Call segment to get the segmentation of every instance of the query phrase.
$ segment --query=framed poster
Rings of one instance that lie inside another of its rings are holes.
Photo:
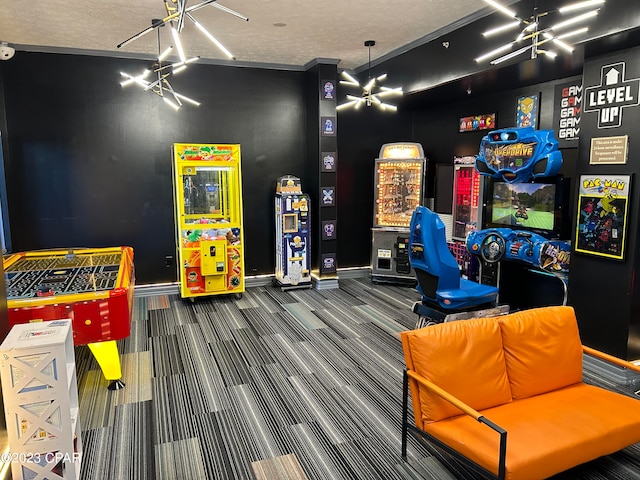
[[[540,94],[518,97],[516,105],[516,120],[515,127],[526,127],[530,126],[536,129],[538,121],[538,107]]]
[[[336,136],[336,117],[322,116],[321,119],[321,136]]]
[[[460,118],[459,123],[459,132],[464,132],[482,130],[490,130],[496,127],[496,113],[489,113],[491,114],[486,114],[464,117]]]
[[[320,266],[321,273],[336,273],[337,269],[336,260],[336,253],[328,253],[326,254],[322,254],[321,259],[321,268]]]
[[[327,221],[322,221],[322,240],[333,240],[337,238],[337,233],[336,220],[329,220]]]
[[[321,97],[324,100],[335,100],[335,82],[332,80],[322,80]]]
[[[337,165],[337,152],[322,152],[321,156],[322,156],[321,172],[335,172]]]
[[[335,206],[335,187],[331,186],[327,187],[321,187],[322,194],[321,207]]]
[[[625,247],[626,225],[631,177],[630,175],[582,175],[580,179],[578,205],[578,213],[575,251],[619,260],[624,260]]]

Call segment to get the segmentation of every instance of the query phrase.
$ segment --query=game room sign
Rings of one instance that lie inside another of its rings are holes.
[[[585,88],[586,103],[584,112],[598,112],[598,129],[621,127],[623,110],[625,107],[636,106],[640,104],[640,79],[625,79],[626,62],[616,63],[602,66],[599,85]]]
[[[558,140],[561,147],[576,146],[571,143],[575,142],[579,139],[583,94],[582,80],[577,80],[559,85],[555,87],[554,123],[555,135]]]

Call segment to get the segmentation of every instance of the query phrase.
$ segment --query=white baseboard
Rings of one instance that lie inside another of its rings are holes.
[[[180,293],[180,286],[178,282],[169,283],[136,285],[134,289],[134,295],[137,297],[142,297],[160,295],[171,295]],[[371,266],[365,266],[363,267],[353,267],[338,269],[338,278],[357,278],[369,276],[371,271]],[[245,287],[252,287],[272,285],[273,283],[274,275],[259,275],[255,276],[249,276],[245,277]],[[338,282],[337,278],[331,278],[330,281],[323,280],[319,283],[323,286],[316,286],[315,289],[338,288]]]

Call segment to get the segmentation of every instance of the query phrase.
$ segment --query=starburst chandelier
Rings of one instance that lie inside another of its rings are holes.
[[[340,84],[362,88],[362,96],[358,96],[346,94],[346,97],[348,101],[336,107],[337,110],[353,107],[357,109],[364,105],[368,107],[374,105],[383,110],[397,111],[397,106],[383,101],[382,98],[389,96],[403,94],[402,87],[391,88],[378,85],[387,78],[387,73],[371,78],[371,49],[375,44],[375,40],[366,40],[363,45],[369,49],[369,53],[368,74],[369,72],[368,82],[363,86],[352,76],[345,71],[341,72],[345,80],[340,80]]]
[[[587,32],[589,28],[584,26],[567,32],[566,27],[581,24],[597,15],[601,5],[605,3],[605,0],[587,0],[568,5],[553,10],[541,12],[535,4],[533,14],[527,18],[521,18],[515,12],[493,0],[483,0],[498,11],[511,18],[511,22],[496,27],[484,32],[483,36],[487,38],[515,28],[521,28],[515,39],[476,58],[475,61],[479,63],[488,60],[494,65],[501,63],[525,53],[530,53],[530,58],[535,59],[541,54],[554,59],[558,54],[549,48],[557,47],[570,53],[574,50],[573,46],[566,42],[567,38],[578,36]],[[566,19],[560,19],[556,22],[551,21],[559,14],[563,15],[585,9],[591,8],[591,10]],[[514,47],[523,42],[527,42],[518,49],[511,51]]]
[[[177,110],[186,102],[199,106],[199,102],[175,91],[168,78],[186,69],[187,64],[192,62],[198,59],[198,57],[182,60],[178,63],[164,62],[174,47],[170,46],[161,52],[160,39],[160,30],[157,28],[158,54],[156,61],[152,64],[150,68],[146,69],[140,74],[135,76],[124,72],[120,72],[121,76],[127,79],[120,83],[124,87],[133,84],[142,87],[144,91],[151,91],[161,97],[165,103]],[[152,24],[158,21],[154,19]]]
[[[198,56],[187,58],[180,36],[185,26],[185,20],[189,21],[231,60],[235,60],[235,56],[205,28],[193,15],[194,11],[209,5],[248,22],[248,17],[220,4],[215,0],[204,0],[194,5],[187,6],[189,0],[165,0],[164,3],[167,16],[162,19],[152,19],[151,26],[134,35],[117,45],[117,48],[121,48],[149,33],[156,30],[158,39],[158,58],[149,69],[145,69],[141,74],[133,75],[124,72],[120,73],[126,80],[120,83],[123,87],[134,83],[140,86],[146,91],[151,91],[162,97],[165,102],[176,110],[182,106],[184,101],[196,105],[200,105],[200,103],[175,91],[169,81],[170,77],[186,69],[187,65],[198,60]],[[173,45],[161,52],[160,44],[160,28],[169,25],[171,29],[172,38],[179,58],[179,62],[164,62],[173,49]],[[146,78],[151,76],[151,80]]]

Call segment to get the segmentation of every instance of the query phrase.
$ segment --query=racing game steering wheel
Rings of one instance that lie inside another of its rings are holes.
[[[504,255],[506,250],[506,242],[503,236],[497,232],[490,232],[483,240],[480,247],[480,254],[483,260],[489,263],[499,262]]]

